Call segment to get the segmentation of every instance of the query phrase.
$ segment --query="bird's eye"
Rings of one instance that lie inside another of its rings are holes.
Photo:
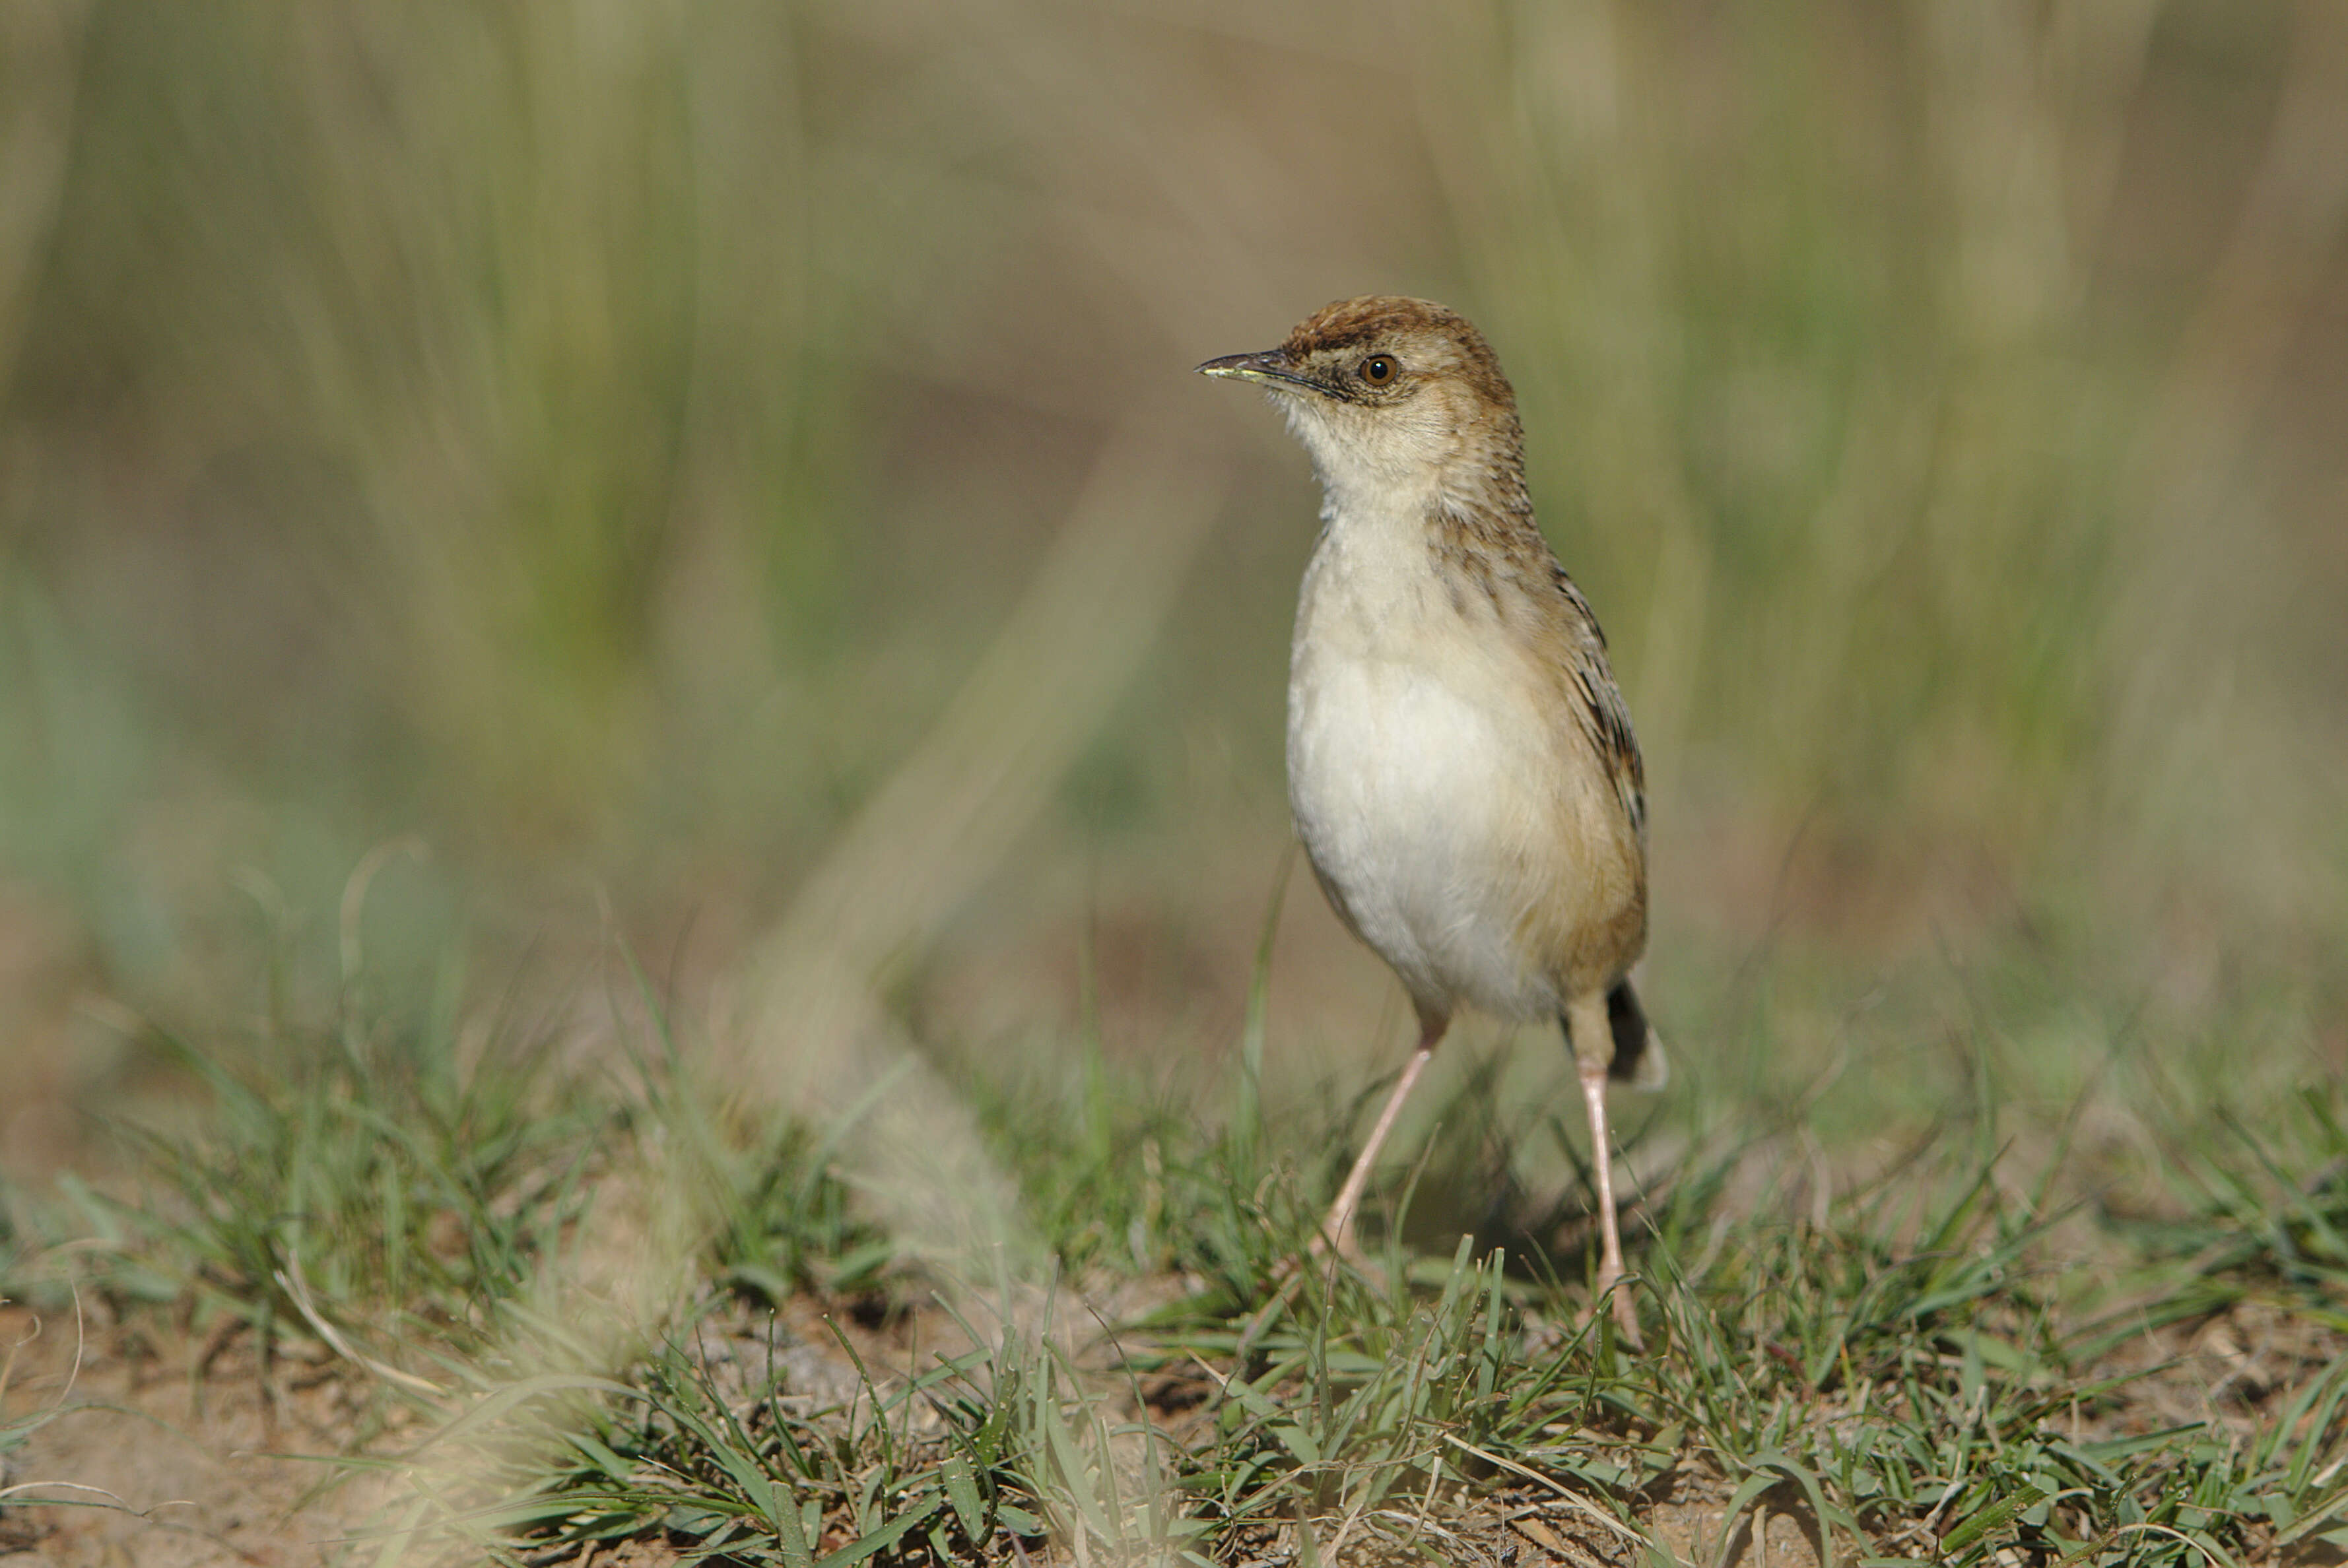
[[[1385,355],[1373,355],[1363,363],[1360,373],[1364,379],[1374,385],[1384,385],[1391,382],[1395,374],[1396,367],[1395,361]]]

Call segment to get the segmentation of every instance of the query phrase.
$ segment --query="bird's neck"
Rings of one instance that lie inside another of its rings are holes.
[[[1397,561],[1427,562],[1466,548],[1512,554],[1535,546],[1545,553],[1519,459],[1513,452],[1475,454],[1476,460],[1426,466],[1398,474],[1331,465],[1322,466],[1323,544],[1349,553],[1393,556]]]

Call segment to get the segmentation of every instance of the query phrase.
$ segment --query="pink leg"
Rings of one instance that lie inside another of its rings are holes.
[[[1340,1256],[1357,1257],[1359,1249],[1354,1232],[1355,1214],[1375,1160],[1405,1102],[1444,1034],[1448,1020],[1423,1021],[1419,1043],[1389,1095],[1367,1141],[1357,1158],[1311,1246],[1310,1251],[1315,1257],[1334,1249]]]
[[[1612,1053],[1612,1039],[1602,994],[1576,1002],[1570,1009],[1570,1031],[1577,1060],[1578,1075],[1590,1123],[1601,1241],[1601,1256],[1595,1286],[1601,1299],[1612,1292],[1612,1310],[1624,1340],[1634,1349],[1643,1348],[1632,1291],[1620,1286],[1625,1274],[1611,1172],[1611,1144],[1605,1099],[1608,1071]]]

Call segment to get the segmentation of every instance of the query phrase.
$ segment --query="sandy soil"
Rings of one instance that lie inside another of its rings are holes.
[[[379,1482],[304,1456],[336,1456],[366,1431],[396,1440],[400,1413],[345,1375],[321,1347],[284,1342],[264,1374],[249,1333],[232,1328],[198,1337],[151,1314],[129,1326],[62,1317],[15,1306],[0,1307],[0,1352],[8,1372],[0,1389],[0,1421],[23,1433],[23,1444],[0,1456],[10,1494],[0,1507],[0,1565],[57,1564],[58,1568],[187,1568],[213,1563],[298,1564],[331,1560],[352,1533],[366,1530],[384,1495]]]

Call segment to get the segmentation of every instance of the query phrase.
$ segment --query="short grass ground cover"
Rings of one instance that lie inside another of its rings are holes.
[[[921,1266],[863,1217],[832,1156],[854,1129],[774,1126],[717,1106],[665,1046],[584,1071],[538,1040],[467,1049],[453,1029],[290,1035],[261,1071],[171,1047],[210,1091],[211,1113],[176,1135],[125,1129],[144,1186],[129,1200],[72,1183],[14,1204],[6,1294],[129,1333],[143,1322],[181,1326],[199,1382],[231,1337],[255,1348],[240,1372],[269,1387],[321,1366],[352,1392],[319,1484],[380,1488],[330,1553],[350,1561],[875,1563],[967,1562],[1753,1562],[1757,1542],[1822,1563],[2088,1563],[2316,1561],[2348,1541],[2348,1132],[2337,1087],[2307,1088],[2252,1122],[2213,1116],[2157,1209],[2098,1202],[2062,1142],[2030,1165],[1970,1122],[1921,1135],[1892,1166],[1821,1200],[1802,1161],[1762,1136],[1686,1155],[1632,1208],[1648,1345],[1635,1351],[1589,1314],[1573,1193],[1504,1217],[1490,1235],[1429,1236],[1410,1223],[1415,1203],[1456,1209],[1435,1187],[1503,1185],[1502,1173],[1422,1163],[1390,1178],[1387,1240],[1365,1266],[1294,1266],[1346,1150],[1329,1112],[1266,1113],[1251,1087],[1262,1036],[1252,1032],[1215,1115],[1185,1114],[1097,1059],[1064,1104],[971,1085],[1060,1266],[1045,1280],[970,1282]],[[695,1271],[634,1338],[599,1337],[549,1278],[579,1276],[599,1242],[592,1204],[652,1143],[696,1151],[661,1168],[705,1190]],[[1505,1124],[1493,1078],[1468,1075],[1440,1124]],[[30,1541],[74,1497],[46,1489],[0,1500],[11,1528]],[[0,1460],[70,1408],[17,1401],[0,1428]]]

